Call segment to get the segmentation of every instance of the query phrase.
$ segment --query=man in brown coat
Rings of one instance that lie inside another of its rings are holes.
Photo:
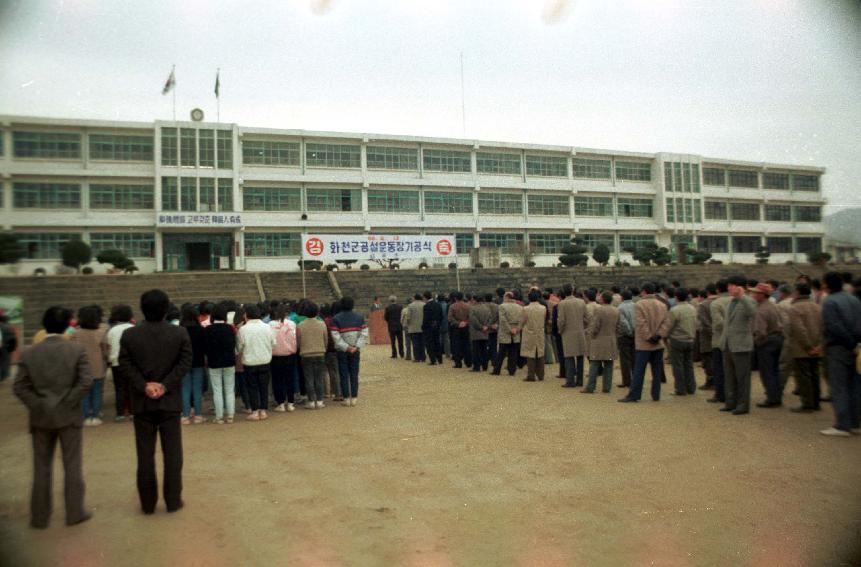
[[[635,304],[635,360],[631,385],[627,396],[617,401],[624,403],[637,402],[641,399],[645,376],[646,365],[650,364],[652,375],[651,394],[653,401],[660,401],[661,380],[663,373],[663,347],[660,341],[666,337],[669,323],[667,305],[656,298],[654,284],[648,282],[642,286],[641,300]]]
[[[766,393],[766,401],[755,404],[761,408],[770,408],[782,406],[783,387],[779,376],[780,356],[784,340],[783,328],[779,311],[775,303],[768,300],[773,289],[767,284],[761,283],[750,289],[751,296],[757,303],[757,308],[754,320],[754,341],[756,357],[761,380]]]
[[[565,360],[565,376],[566,380],[563,386],[571,388],[583,385],[584,369],[584,357],[586,353],[586,328],[588,324],[586,305],[583,300],[574,296],[571,284],[564,284],[562,292],[564,299],[557,305],[557,325],[561,339],[563,352]]]
[[[85,486],[82,471],[82,436],[83,416],[81,400],[92,385],[93,378],[84,347],[62,339],[72,317],[71,311],[60,307],[50,307],[43,316],[43,325],[48,336],[42,342],[24,351],[19,359],[17,376],[14,385],[14,393],[28,408],[34,455],[33,484],[31,498],[31,527],[41,529],[48,527],[52,506],[52,476],[54,450],[59,439],[61,447],[64,470],[66,525],[82,524],[92,516],[84,508]]]
[[[523,307],[516,303],[512,292],[505,292],[503,302],[499,307],[498,352],[493,364],[493,375],[500,375],[503,360],[507,358],[507,369],[509,376],[515,374],[519,354],[520,336],[520,329],[523,317]]]
[[[611,291],[604,291],[597,299],[597,303],[592,316],[587,333],[589,338],[589,355],[590,365],[588,385],[580,391],[586,393],[594,393],[599,372],[602,374],[602,393],[610,393],[612,385],[613,362],[618,356],[616,337],[619,318],[618,309],[611,306],[613,295]]]
[[[797,283],[796,288],[796,297],[792,302],[790,314],[790,352],[794,360],[794,371],[799,388],[802,404],[790,410],[799,413],[807,413],[820,410],[820,390],[819,361],[822,356],[823,346],[823,324],[821,315],[820,306],[811,300],[811,289],[808,283]]]
[[[539,301],[541,297],[540,292],[533,290],[528,295],[529,303],[523,310],[521,341],[521,356],[527,360],[527,376],[524,381],[534,382],[536,379],[540,381],[544,379],[545,334],[547,313],[547,308]]]

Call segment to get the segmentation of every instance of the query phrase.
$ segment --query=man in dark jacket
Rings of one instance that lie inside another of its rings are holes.
[[[123,374],[128,377],[131,387],[131,404],[134,420],[137,456],[137,485],[142,509],[145,514],[153,514],[158,497],[158,485],[155,468],[155,453],[156,435],[160,436],[164,461],[164,497],[168,512],[174,512],[182,508],[182,469],[183,459],[180,418],[182,407],[181,391],[183,378],[191,369],[192,351],[190,337],[184,328],[169,324],[164,320],[170,305],[169,297],[162,290],[150,290],[141,295],[141,309],[146,319],[141,325],[127,330],[122,334],[119,361]]]
[[[384,315],[384,319],[387,325],[392,351],[391,358],[404,357],[404,352],[403,329],[401,322],[401,315],[403,306],[397,302],[397,297],[393,295],[389,297],[389,305],[385,308]]]
[[[861,302],[855,297],[843,291],[843,280],[839,273],[830,272],[823,277],[829,293],[823,302],[822,309],[827,367],[827,375],[836,422],[832,428],[821,431],[822,435],[847,437],[853,430],[858,432],[861,427],[861,379],[855,369],[855,349],[861,341]]]
[[[85,486],[82,471],[82,437],[83,415],[80,402],[92,385],[93,377],[84,349],[81,345],[63,339],[63,334],[69,326],[73,312],[61,307],[50,307],[43,316],[43,326],[48,334],[45,340],[22,353],[14,386],[14,393],[28,408],[34,455],[33,484],[31,498],[31,527],[41,529],[48,527],[52,505],[51,489],[54,451],[58,438],[61,446],[64,469],[66,525],[72,525],[84,522],[92,516],[84,508]]]
[[[440,327],[443,316],[443,312],[442,308],[430,291],[425,291],[423,295],[425,302],[423,309],[422,330],[424,337],[424,342],[430,361],[430,365],[442,364],[442,351],[440,335]]]

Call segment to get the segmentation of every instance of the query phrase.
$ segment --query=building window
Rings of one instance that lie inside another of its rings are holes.
[[[666,214],[667,222],[677,222],[676,218],[675,209],[675,204],[674,206],[675,199],[671,198],[666,198],[665,202]]]
[[[755,171],[733,170],[729,170],[729,185],[733,187],[748,188],[758,188],[758,175]]]
[[[821,207],[817,206],[794,206],[795,220],[798,222],[821,222]]]
[[[423,152],[423,166],[426,171],[437,172],[446,172],[471,173],[471,160],[470,153],[466,151],[426,149]]]
[[[419,193],[416,191],[400,190],[368,190],[368,211],[373,212],[396,213],[419,213]]]
[[[277,257],[296,256],[300,255],[301,239],[299,233],[246,233],[244,239],[244,244],[245,256],[250,257]]]
[[[568,157],[529,155],[525,156],[526,168],[526,172],[528,176],[550,177],[568,177]]]
[[[820,253],[822,250],[822,240],[818,237],[796,237],[795,240],[796,248],[796,252],[801,254],[814,253]]]
[[[576,238],[587,248],[588,253],[592,253],[597,245],[604,244],[613,254],[615,251],[615,239],[613,234],[581,234],[576,234]]]
[[[178,163],[178,147],[177,128],[161,128],[161,134],[162,138],[161,145],[161,162],[163,166],[176,166]]]
[[[726,184],[725,170],[717,168],[705,167],[703,169],[703,181],[705,185],[716,186],[725,186]]]
[[[571,238],[570,234],[529,234],[529,245],[532,252],[538,254],[545,254],[556,255],[561,254],[561,248],[570,243]]]
[[[361,163],[360,154],[360,145],[342,144],[306,143],[306,165],[309,167],[332,168],[360,168]]]
[[[490,174],[513,175],[517,175],[521,174],[521,159],[519,154],[477,152],[477,169],[479,173]]]
[[[613,217],[613,203],[612,198],[606,197],[578,197],[574,198],[575,216],[598,217]]]
[[[180,211],[197,211],[197,186],[196,179],[191,177],[182,177],[180,180]]]
[[[702,202],[699,198],[692,201],[694,217],[694,223],[702,223]]]
[[[215,167],[215,135],[214,130],[208,129],[202,129],[198,131],[199,159],[199,165],[202,167]]]
[[[529,194],[527,198],[528,212],[529,216],[569,216],[570,212],[570,201],[568,196],[533,194]]]
[[[331,212],[335,211],[346,212],[361,211],[361,191],[354,189],[307,189],[307,210],[318,212]]]
[[[13,132],[13,155],[17,158],[75,159],[81,159],[81,134],[73,133],[29,132]]]
[[[301,191],[297,188],[265,187],[249,187],[247,186],[243,188],[243,209],[246,211],[301,211]]]
[[[51,183],[30,183],[16,182],[13,186],[13,207],[17,209],[81,209],[81,189],[79,184]]]
[[[684,245],[688,248],[694,248],[695,244],[695,239],[693,235],[681,234],[671,235],[671,247],[670,249],[673,254],[676,254],[680,245]]]
[[[89,157],[94,160],[135,161],[153,161],[153,138],[149,136],[115,135],[91,134],[89,138]]]
[[[763,187],[766,189],[789,190],[790,184],[789,175],[785,173],[764,172],[762,175]]]
[[[174,177],[162,177],[162,185],[161,189],[162,203],[162,211],[174,211],[178,210],[178,180]]]
[[[760,221],[760,208],[759,204],[753,203],[730,203],[730,219],[736,221]]]
[[[478,207],[479,213],[496,214],[510,215],[515,214],[522,214],[522,195],[518,194],[504,193],[492,193],[480,192],[478,198]]]
[[[610,179],[611,161],[602,159],[574,158],[574,177],[588,179]]]
[[[648,199],[618,198],[618,213],[620,217],[641,218],[649,218],[653,217],[653,199]]]
[[[216,130],[217,140],[217,167],[220,169],[233,169],[233,164],[232,137],[232,132],[228,130]]]
[[[282,142],[259,140],[243,140],[242,145],[242,154],[243,164],[252,165],[300,166],[300,144],[297,142]]]
[[[229,211],[233,211],[233,180],[230,178],[220,178],[218,181],[218,209],[220,212]]]
[[[765,220],[773,222],[786,222],[791,221],[791,205],[773,205],[767,204],[764,206],[765,214]]]
[[[810,175],[792,174],[792,185],[794,190],[801,191],[818,191],[819,189],[818,176],[814,175]]]
[[[733,236],[732,238],[733,252],[738,253],[755,253],[761,245],[761,238],[758,236]]]
[[[502,254],[509,254],[518,253],[523,251],[523,245],[524,235],[521,233],[482,233],[480,237],[480,247],[493,248],[498,248]]]
[[[727,253],[729,249],[728,246],[728,236],[708,235],[703,235],[701,234],[697,236],[699,250],[711,253]]]
[[[700,172],[700,168],[699,164],[691,164],[691,177],[690,175],[691,185],[694,193],[701,193]]]
[[[792,237],[766,237],[766,245],[768,248],[770,253],[774,254],[783,253],[792,253]]]
[[[89,186],[90,198],[90,209],[115,209],[119,210],[138,209],[154,209],[154,190],[152,185],[136,185],[114,184],[107,185],[93,184]]]
[[[620,180],[637,181],[651,181],[651,163],[642,162],[616,161],[615,168],[616,178]]]
[[[366,151],[367,169],[406,170],[418,171],[418,150],[415,148],[391,147],[383,146],[367,146]]]
[[[455,233],[456,247],[456,251],[458,255],[469,254],[474,247],[474,235],[471,233]]]
[[[623,251],[629,252],[633,250],[637,250],[642,248],[648,244],[656,244],[656,239],[654,234],[620,234],[619,237],[620,246]]]
[[[199,210],[202,212],[214,212],[216,209],[216,196],[215,179],[211,178],[199,178]]]
[[[130,258],[150,258],[154,257],[155,247],[155,235],[152,233],[91,233],[90,238],[90,243],[94,257],[103,251],[111,249],[117,249],[122,251]]]
[[[197,163],[196,140],[196,130],[189,128],[182,128],[180,131],[180,165],[186,167],[194,167]]]
[[[424,205],[426,213],[473,213],[473,200],[472,193],[458,192],[426,191],[424,195]]]
[[[705,218],[708,220],[727,220],[727,204],[724,202],[711,201],[705,200]]]
[[[77,233],[15,233],[27,259],[36,259],[40,260],[49,259],[60,259],[63,245],[72,240],[81,240],[81,235]]]

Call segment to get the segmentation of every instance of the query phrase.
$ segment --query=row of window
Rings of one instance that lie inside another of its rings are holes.
[[[759,188],[759,175],[756,171],[727,169],[711,167],[703,167],[703,184],[714,186],[727,186],[743,188]],[[819,176],[808,174],[796,174],[772,172],[762,172],[762,187],[766,189],[808,191],[819,191]]]
[[[695,248],[712,253],[727,253],[731,250],[736,253],[755,253],[763,244],[761,236],[741,236],[709,235],[697,235]],[[822,246],[822,238],[815,237],[769,236],[765,238],[765,245],[772,254],[784,253],[786,254],[795,252],[799,254],[821,252]]]
[[[664,180],[665,190],[669,192],[701,193],[699,164],[694,164],[679,162],[664,162]]]
[[[665,200],[667,222],[688,223],[698,223],[702,221],[702,203],[701,199],[675,198],[670,197]]]
[[[104,232],[92,232],[89,237],[94,259],[102,251],[110,249],[119,249],[125,252],[130,258],[141,259],[154,257],[155,247],[155,235],[151,233]],[[27,259],[60,259],[63,245],[72,240],[81,240],[81,234],[61,232],[28,233],[16,233],[19,242],[23,248]]]
[[[12,133],[13,145],[13,155],[17,158],[66,159],[82,159],[82,135],[77,133],[37,132],[16,131]],[[129,135],[92,134],[89,137],[89,158],[93,160],[128,161],[153,161],[153,140],[152,136]]]
[[[204,211],[232,211],[232,180],[228,178],[215,179],[209,178],[199,178],[199,187],[196,178],[181,178],[181,195],[177,189],[179,184],[176,178],[163,177],[162,202],[163,210]],[[80,209],[82,205],[82,185],[63,183],[17,182],[13,184],[13,206],[17,209]],[[100,210],[129,210],[154,209],[154,189],[152,185],[134,184],[91,184],[89,188],[91,209]]]
[[[718,201],[705,201],[705,218],[709,220],[764,221],[787,222],[793,221],[800,222],[821,222],[821,206],[815,205],[801,205],[765,204],[761,206],[757,203],[729,203]]]
[[[163,211],[185,211],[220,212],[233,210],[233,180],[229,178],[207,178],[185,177],[162,177],[161,204]]]
[[[193,128],[163,128],[161,130],[161,163],[165,166],[200,167],[226,169],[232,169],[233,165],[232,134],[230,130],[197,129]]]

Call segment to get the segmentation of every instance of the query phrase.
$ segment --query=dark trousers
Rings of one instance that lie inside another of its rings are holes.
[[[584,356],[579,356],[575,357],[568,357],[564,358],[565,362],[565,376],[566,380],[565,384],[568,386],[582,386],[583,384],[585,369]]]
[[[835,428],[847,431],[861,427],[861,377],[855,371],[855,357],[852,351],[838,345],[827,347],[826,351],[829,389],[836,421]]]
[[[554,348],[557,360],[559,365],[558,372],[558,378],[567,378],[565,367],[565,359],[563,351],[562,338],[559,334],[553,335],[554,343]]]
[[[796,378],[803,407],[811,409],[819,409],[819,402],[821,395],[820,389],[819,358],[804,357],[806,358],[794,358],[794,371]]]
[[[246,409],[251,410],[251,403],[244,371],[237,371],[235,375],[235,390],[238,392],[243,404]]]
[[[468,327],[461,328],[455,327],[450,327],[450,334],[452,346],[452,356],[455,366],[459,367],[464,364],[468,367],[472,365],[472,360]]]
[[[426,360],[425,351],[424,338],[423,333],[419,332],[420,333],[410,333],[409,337],[412,343],[413,349],[413,360],[422,362]]]
[[[349,353],[340,351],[337,353],[339,365],[339,375],[341,386],[341,392],[343,397],[348,399],[358,397],[359,383],[360,351]]]
[[[774,404],[782,404],[783,386],[780,377],[779,369],[780,367],[780,355],[784,340],[782,336],[775,335],[768,338],[766,342],[758,347],[756,351],[757,363],[762,383],[766,393],[766,402]]]
[[[588,383],[586,390],[590,392],[594,392],[597,385],[597,379],[600,373],[602,377],[602,392],[607,393],[611,391],[612,384],[613,364],[613,360],[600,361],[602,360],[590,360],[590,367]]]
[[[263,365],[244,365],[244,377],[248,391],[252,411],[267,410],[269,401],[268,394],[271,369],[269,364]]]
[[[295,390],[293,382],[293,378],[298,360],[299,356],[295,354],[284,356],[273,356],[270,367],[273,395],[276,404],[279,405],[286,402],[290,403],[294,403],[295,399]]]
[[[61,447],[64,472],[64,494],[66,518],[67,525],[77,523],[85,516],[84,503],[85,485],[82,472],[82,427],[69,426],[61,429],[33,429],[32,433],[34,472],[31,499],[31,525],[35,527],[44,527],[48,525],[52,510],[52,479],[54,451],[59,438]]]
[[[723,358],[725,401],[727,407],[743,411],[749,410],[750,402],[751,378],[751,365],[752,359],[750,351],[736,352],[725,350],[723,354]]]
[[[651,388],[651,398],[656,401],[660,400],[661,383],[661,379],[663,375],[663,349],[649,351],[635,351],[634,367],[632,371],[632,378],[628,398],[638,400],[641,398],[645,379],[645,374],[647,363],[651,368],[652,379]]]
[[[487,349],[488,342],[487,338],[480,340],[472,340],[472,367],[474,371],[483,370],[487,370],[488,366],[488,347]]]
[[[721,349],[715,348],[712,352],[713,383],[714,385],[714,398],[721,402],[726,402],[725,389],[725,378],[723,352]]]
[[[392,355],[391,353],[392,358],[399,356],[404,359],[404,348],[403,333],[401,329],[395,330],[389,329],[389,336],[391,345]]]
[[[424,331],[423,332],[423,339],[427,353],[427,357],[429,358],[431,363],[442,363],[442,348],[439,331],[438,329],[429,329]]]
[[[130,409],[130,383],[128,379],[122,372],[120,366],[112,367],[112,377],[115,390],[115,407],[117,416],[124,416]]]
[[[500,374],[503,360],[507,360],[507,364],[506,368],[509,376],[513,375],[516,371],[517,367],[517,362],[520,344],[518,343],[503,344],[498,345],[497,355],[493,364],[493,374]]]
[[[543,381],[545,376],[545,358],[543,357],[531,358],[526,358],[527,374],[526,380],[531,381],[537,380],[539,381]]]
[[[135,414],[134,422],[137,457],[137,486],[142,509],[146,513],[153,513],[158,499],[158,482],[155,467],[155,458],[156,436],[160,436],[164,465],[163,492],[166,505],[169,511],[178,509],[181,504],[183,453],[179,412],[168,412],[159,410]]]
[[[494,332],[492,333],[488,333],[488,355],[487,360],[491,362],[495,360],[497,355],[498,349],[498,333]]]
[[[701,351],[700,354],[702,366],[706,376],[706,386],[713,386],[713,372],[712,351],[710,350],[705,352]]]
[[[622,336],[618,336],[618,343],[621,377],[622,385],[626,387],[630,387],[633,364],[635,353],[635,344],[634,337]]]
[[[674,381],[674,387],[676,395],[694,394],[696,390],[696,384],[694,376],[693,356],[693,342],[685,342],[670,339],[671,346],[670,355]]]

